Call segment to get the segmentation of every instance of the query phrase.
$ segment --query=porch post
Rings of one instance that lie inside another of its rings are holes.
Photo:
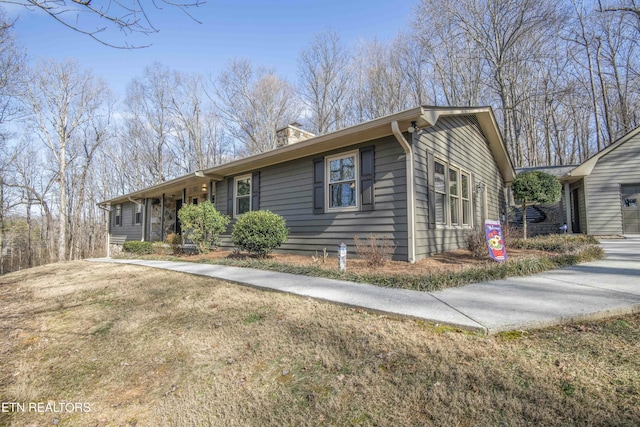
[[[161,242],[164,242],[165,238],[164,221],[165,215],[164,208],[165,210],[164,204],[165,206],[165,195],[163,192],[161,199],[161,228],[160,232]]]
[[[107,240],[107,248],[106,254],[107,258],[111,258],[110,242],[111,226],[111,205],[107,205],[109,206],[109,210],[105,210],[107,221],[106,219]]]
[[[143,201],[142,223],[142,241],[147,241],[147,220],[146,222],[147,216],[147,198],[144,198]]]
[[[570,184],[567,182],[564,183],[565,203],[565,213],[566,211],[565,219],[567,227],[567,232],[569,235],[573,233],[571,220],[572,216],[571,210],[570,189]]]

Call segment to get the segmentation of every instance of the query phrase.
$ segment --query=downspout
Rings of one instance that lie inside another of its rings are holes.
[[[161,220],[160,241],[163,242],[165,241],[165,228],[164,230],[165,224],[165,195],[163,192],[161,200]]]
[[[415,255],[416,251],[415,232],[415,206],[414,201],[415,197],[414,186],[414,178],[413,155],[412,147],[402,134],[397,121],[393,121],[391,124],[391,128],[394,135],[405,153],[406,169],[407,205],[408,260],[411,263],[415,263],[416,259]]]

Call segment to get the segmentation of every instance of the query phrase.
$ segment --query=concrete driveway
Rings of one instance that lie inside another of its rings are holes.
[[[588,319],[640,312],[640,236],[630,236],[626,239],[603,240],[602,245],[607,255],[607,259],[530,276],[486,282],[434,292],[425,292],[387,288],[343,281],[234,267],[180,262],[114,259],[94,259],[90,261],[132,264],[165,269],[217,278],[256,287],[290,293],[389,314],[421,319],[434,323],[484,332],[490,334],[508,330],[522,330]]]
[[[434,292],[433,296],[477,322],[489,333],[518,329],[527,329],[564,323],[572,321],[632,313],[640,311],[640,237],[631,239],[602,240],[602,245],[607,255],[606,259],[526,277],[521,277],[481,283]]]

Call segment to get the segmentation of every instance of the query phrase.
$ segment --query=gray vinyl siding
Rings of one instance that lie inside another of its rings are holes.
[[[640,168],[638,167],[640,159],[640,134],[611,151],[598,160],[591,173],[586,179],[586,210],[588,218],[586,230],[588,234],[597,235],[619,235],[623,234],[621,198],[620,188],[622,184],[629,184],[640,183]]]
[[[135,204],[131,202],[122,203],[122,216],[120,225],[116,225],[116,207],[115,205],[111,207],[110,218],[110,223],[111,241],[115,243],[132,240],[142,240],[142,224],[134,224]]]
[[[281,252],[311,254],[322,253],[323,247],[334,256],[340,243],[346,243],[351,257],[355,254],[354,235],[363,238],[368,238],[372,232],[381,238],[386,237],[397,246],[393,259],[408,260],[406,195],[405,154],[393,136],[353,146],[268,167],[260,170],[260,210],[269,210],[283,216],[289,229],[289,240],[280,248]],[[362,211],[313,214],[313,159],[351,151],[371,145],[375,146],[374,210]],[[233,176],[216,183],[216,208],[223,213],[227,213],[227,182],[233,182]],[[221,237],[221,246],[229,249],[231,245],[229,231]]]
[[[444,161],[450,165],[471,174],[471,215],[474,226],[482,226],[481,221],[482,198],[476,190],[478,183],[485,183],[487,190],[487,219],[500,220],[505,206],[505,184],[485,137],[474,119],[466,116],[441,117],[434,127],[428,128],[419,136],[413,134],[414,142],[416,220],[416,260],[433,254],[455,249],[466,247],[466,237],[470,231],[470,227],[440,225],[430,228],[429,223],[428,159],[427,152],[432,151],[437,159]]]

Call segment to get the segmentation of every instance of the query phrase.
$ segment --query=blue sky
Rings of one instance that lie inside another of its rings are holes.
[[[43,13],[28,11],[15,6],[9,6],[7,12],[10,18],[18,18],[15,28],[20,42],[27,50],[31,60],[43,57],[59,59],[74,58],[84,67],[107,80],[116,94],[123,98],[127,83],[133,78],[141,75],[145,67],[157,61],[173,69],[186,72],[217,73],[232,57],[247,57],[257,66],[275,67],[279,74],[294,82],[299,53],[308,45],[314,33],[329,29],[336,30],[347,44],[354,45],[361,39],[389,40],[407,27],[415,0],[282,0],[267,1],[249,0],[245,1],[211,0],[191,12],[202,23],[198,24],[177,9],[166,6],[162,11],[155,10],[150,3],[143,0],[154,24],[160,31],[147,37],[129,37],[118,35],[117,41],[135,44],[153,44],[145,49],[123,50],[106,47],[85,36],[64,27]]]

